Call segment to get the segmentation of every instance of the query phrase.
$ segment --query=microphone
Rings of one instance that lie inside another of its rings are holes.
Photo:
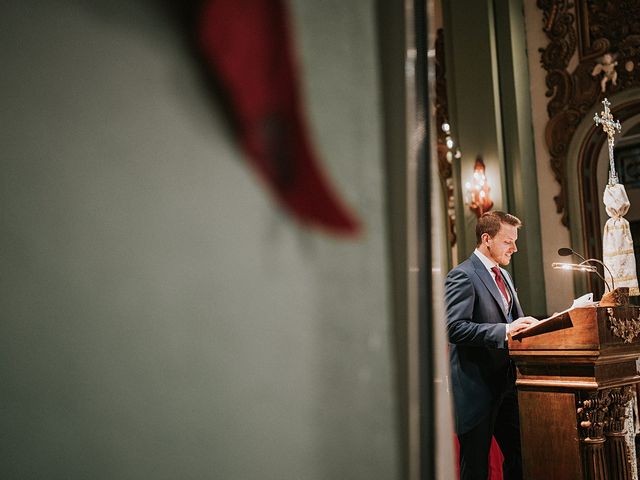
[[[576,264],[556,263],[552,264],[552,268],[556,268],[591,272],[597,274],[603,281],[608,290],[612,292],[612,287],[615,289],[614,277],[610,269],[600,260],[593,258],[587,259],[572,249],[567,247],[559,248],[557,252],[559,256],[567,256],[574,255],[583,260],[580,264]],[[603,274],[605,270],[609,273],[611,280],[611,287],[604,276],[599,273],[595,267],[591,267],[587,264],[595,262],[603,267]]]
[[[585,257],[584,257],[576,252],[570,248],[566,247],[565,247],[558,249],[557,253],[561,256],[566,256],[575,255],[584,261],[586,261]]]

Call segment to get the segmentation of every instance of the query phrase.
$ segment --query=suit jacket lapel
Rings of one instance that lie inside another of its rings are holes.
[[[482,281],[496,302],[503,317],[506,323],[507,319],[502,296],[493,278],[480,259],[474,254],[472,254],[472,262],[475,268],[476,273]]]

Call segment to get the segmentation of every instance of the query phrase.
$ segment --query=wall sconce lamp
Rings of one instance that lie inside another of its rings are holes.
[[[460,159],[462,155],[460,151],[457,147],[451,134],[451,128],[450,124],[446,121],[444,121],[441,126],[441,128],[444,134],[444,144],[446,147],[446,154],[445,154],[447,162],[450,164],[453,162],[453,158]]]
[[[493,202],[490,197],[490,187],[485,174],[485,165],[480,155],[478,155],[475,163],[473,176],[470,182],[466,182],[465,186],[466,192],[466,202],[470,208],[478,218],[484,213],[490,210],[493,206]]]

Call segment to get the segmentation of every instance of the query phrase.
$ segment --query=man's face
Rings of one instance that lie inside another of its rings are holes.
[[[516,243],[518,236],[518,228],[515,226],[503,223],[497,234],[491,239],[488,234],[484,234],[486,237],[487,247],[490,257],[499,264],[505,266],[509,264],[513,253],[517,251]]]

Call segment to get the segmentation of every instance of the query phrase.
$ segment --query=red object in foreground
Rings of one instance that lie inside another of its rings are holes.
[[[283,0],[210,0],[205,3],[199,19],[198,31],[200,48],[227,101],[242,146],[250,161],[282,204],[301,221],[340,234],[357,234],[361,229],[356,217],[340,200],[325,177],[311,144],[303,116],[287,11]]]
[[[492,438],[492,442],[489,455],[489,475],[488,480],[503,480],[502,466],[504,459],[504,457],[495,438]],[[455,448],[456,454],[455,456],[457,472],[457,478],[459,478],[459,445],[457,436],[454,436]]]

